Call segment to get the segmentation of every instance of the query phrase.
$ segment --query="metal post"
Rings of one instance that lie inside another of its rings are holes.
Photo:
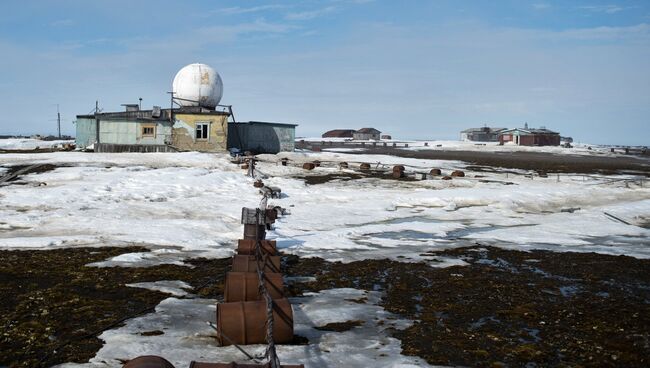
[[[58,133],[58,138],[61,139],[61,123],[60,119],[59,104],[57,104],[57,115]]]

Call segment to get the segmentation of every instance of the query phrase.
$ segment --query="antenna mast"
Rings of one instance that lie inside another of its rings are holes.
[[[58,138],[61,139],[61,122],[59,108],[59,104],[57,104],[57,118],[58,134]]]

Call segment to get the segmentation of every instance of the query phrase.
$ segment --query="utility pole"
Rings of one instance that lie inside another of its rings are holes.
[[[60,119],[59,104],[57,104],[57,118],[58,134],[58,138],[61,139],[61,123]]]

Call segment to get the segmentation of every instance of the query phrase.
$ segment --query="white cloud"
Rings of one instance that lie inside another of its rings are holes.
[[[284,19],[291,20],[309,20],[331,13],[335,11],[337,7],[331,6],[324,8],[310,11],[296,12],[287,14]]]
[[[545,10],[551,8],[551,5],[547,3],[535,3],[531,6],[536,10]]]
[[[65,27],[74,25],[74,21],[70,19],[60,19],[62,20],[57,20],[50,23],[49,24],[50,26],[55,27]]]
[[[583,6],[579,7],[579,9],[586,10],[592,12],[612,14],[620,12],[624,10],[631,9],[631,7],[623,7],[616,5],[591,5],[589,6]]]
[[[226,15],[239,14],[252,13],[270,10],[286,8],[288,7],[286,5],[276,4],[265,5],[245,8],[239,7],[240,6],[218,9],[212,13],[228,14]]]

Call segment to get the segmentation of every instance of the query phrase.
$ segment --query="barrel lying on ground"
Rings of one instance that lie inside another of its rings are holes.
[[[462,171],[460,170],[456,170],[451,173],[452,178],[453,177],[464,177],[465,175],[466,174]]]
[[[267,306],[265,300],[257,301],[225,303],[221,303],[217,304],[216,318],[217,322],[217,339],[221,345],[230,345],[233,343],[242,345],[253,344],[261,344],[266,343],[266,334]],[[293,315],[291,305],[287,299],[281,299],[273,300],[273,337],[275,343],[287,343],[293,341]]]
[[[123,365],[123,368],[175,368],[171,363],[162,357],[156,356],[146,355],[148,356],[140,356],[128,361],[127,363]]]
[[[441,175],[441,170],[436,168],[432,169],[431,169],[429,173],[432,176],[437,176]]]
[[[226,281],[224,291],[224,298],[225,302],[236,302],[261,300],[259,277],[257,272],[227,272]],[[279,299],[284,297],[283,282],[281,273],[264,273],[265,286],[272,299]]]
[[[363,170],[370,170],[371,167],[370,164],[366,163],[362,163],[360,166],[360,169]]]
[[[313,170],[316,166],[312,163],[304,163],[303,165],[303,169],[308,170]]]
[[[231,362],[233,363],[211,363],[191,362],[190,368],[271,368],[271,365],[269,363],[265,364],[242,364]],[[304,368],[304,365],[280,365],[280,368]]]

